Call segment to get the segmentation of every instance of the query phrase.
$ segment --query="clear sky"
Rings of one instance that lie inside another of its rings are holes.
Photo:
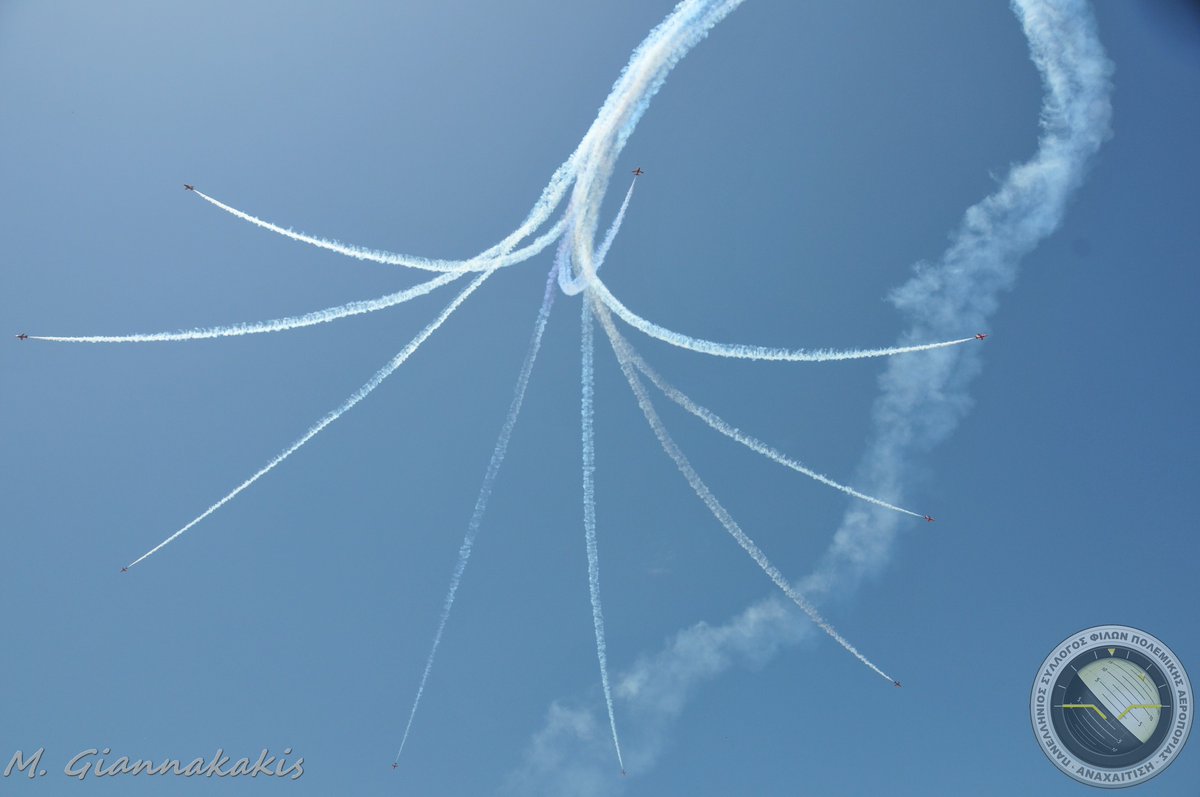
[[[905,687],[895,691],[799,617],[720,656],[697,642],[771,596],[773,586],[717,524],[659,448],[602,337],[596,343],[597,510],[608,653],[629,777],[617,775],[597,673],[580,502],[578,297],[558,297],[521,417],[399,769],[391,769],[461,540],[532,329],[551,253],[496,275],[376,392],[247,492],[125,576],[117,572],[259,468],[384,364],[450,300],[454,287],[385,312],[292,332],[186,343],[92,346],[0,339],[0,526],[5,552],[0,598],[8,626],[0,676],[0,763],[43,746],[45,778],[9,777],[3,793],[62,793],[67,759],[93,746],[136,758],[256,757],[263,748],[305,758],[300,780],[88,778],[78,793],[481,794],[775,795],[1086,794],[1044,759],[1028,721],[1029,690],[1043,657],[1072,631],[1108,622],[1137,626],[1166,641],[1200,680],[1195,495],[1200,396],[1194,358],[1200,111],[1200,16],[1193,4],[1097,2],[1094,11],[1114,75],[1112,130],[1056,231],[1021,261],[1018,277],[982,330],[968,412],[943,443],[906,459],[899,501],[938,522],[902,521],[876,566],[819,596],[828,620]],[[182,182],[282,225],[373,247],[447,258],[474,254],[512,230],[587,128],[632,49],[671,8],[671,2],[160,3],[14,2],[0,4],[1,185],[0,333],[42,335],[143,332],[272,318],[393,292],[423,277],[292,243],[222,213],[182,190]],[[1037,150],[1042,87],[1016,17],[1001,2],[746,2],[677,66],[622,153],[602,218],[607,225],[635,165],[646,169],[602,275],[614,293],[647,318],[702,337],[785,346],[868,347],[893,343],[910,323],[887,298],[920,261],[937,262],[964,214]],[[877,432],[871,418],[886,362],[743,363],[684,352],[626,331],[645,358],[703,405],[831,477],[854,483]],[[728,509],[789,577],[802,580],[822,559],[853,500],[758,458],[661,400],[663,420]],[[1196,739],[1141,795],[1193,795],[1200,776]],[[651,672],[666,702],[628,698],[632,675]],[[654,666],[682,660],[696,677]]]

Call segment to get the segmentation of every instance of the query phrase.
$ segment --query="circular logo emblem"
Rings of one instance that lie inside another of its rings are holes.
[[[1042,663],[1031,694],[1030,709],[1034,731],[1041,749],[1060,770],[1082,783],[1103,788],[1119,788],[1134,785],[1157,775],[1177,757],[1191,731],[1193,704],[1190,682],[1176,655],[1157,638],[1140,630],[1122,625],[1106,625],[1085,629],[1061,642]]]

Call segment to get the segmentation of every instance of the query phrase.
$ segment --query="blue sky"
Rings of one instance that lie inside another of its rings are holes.
[[[1043,758],[1028,724],[1027,695],[1040,661],[1068,633],[1103,622],[1141,626],[1169,644],[1197,677],[1194,491],[1197,385],[1187,348],[1194,331],[1196,200],[1200,19],[1184,4],[1096,6],[1100,39],[1115,66],[1112,129],[1058,230],[1029,255],[989,323],[969,413],[946,442],[906,463],[904,502],[939,522],[902,524],[882,567],[825,595],[821,608],[840,631],[906,686],[895,691],[800,620],[714,670],[662,721],[616,701],[631,776],[617,778],[605,735],[582,745],[553,732],[566,720],[605,722],[595,663],[580,510],[578,297],[557,301],[526,404],[400,769],[390,770],[462,535],[533,324],[550,253],[496,276],[378,391],[248,492],[124,578],[116,571],[239,483],[368,378],[450,300],[447,290],[390,311],[297,332],[185,344],[98,347],[0,342],[2,500],[8,645],[0,670],[0,759],[45,746],[48,777],[8,789],[57,794],[65,760],[89,746],[154,760],[294,749],[306,768],[298,782],[178,780],[173,793],[268,789],[290,794],[546,794],[559,776],[578,794],[1084,794]],[[0,312],[13,334],[121,333],[270,318],[394,291],[417,280],[398,269],[339,258],[249,227],[182,192],[183,181],[267,219],[355,243],[434,256],[470,255],[509,232],[586,129],[631,50],[670,9],[670,3],[457,3],[181,6],[7,3],[0,10],[4,239]],[[678,65],[621,155],[604,218],[616,210],[629,168],[647,169],[603,273],[614,294],[658,323],[711,338],[793,346],[873,346],[893,342],[907,323],[886,298],[919,261],[937,261],[965,212],[1036,150],[1042,89],[1017,20],[1001,3],[774,3],[749,0]],[[647,428],[609,351],[597,347],[598,514],[609,662],[619,680],[702,623],[721,628],[773,589],[690,492]],[[882,363],[737,363],[685,353],[627,332],[647,359],[701,403],[829,476],[852,482],[868,449]],[[850,505],[845,497],[758,459],[659,401],[665,423],[732,513],[789,577],[811,573]],[[1200,775],[1195,742],[1141,794],[1189,795]],[[89,794],[138,794],[163,787],[144,778],[87,780]]]

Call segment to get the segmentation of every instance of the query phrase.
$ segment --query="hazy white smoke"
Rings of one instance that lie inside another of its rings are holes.
[[[918,264],[915,276],[893,293],[893,301],[910,320],[899,344],[982,327],[1015,277],[1019,260],[1059,225],[1069,197],[1082,181],[1088,162],[1109,135],[1111,66],[1098,39],[1094,18],[1085,0],[1014,0],[1013,8],[1021,22],[1045,88],[1038,150],[1029,161],[1013,168],[997,191],[968,210],[949,248],[936,263]],[[812,633],[785,604],[772,596],[716,628],[701,624],[677,633],[661,651],[641,658],[618,679],[617,702],[625,717],[628,764],[633,776],[652,765],[667,733],[696,687],[736,664],[770,658],[780,647]],[[873,434],[860,466],[863,488],[888,500],[898,500],[909,461],[947,437],[970,407],[967,385],[979,371],[978,349],[953,348],[889,361],[873,414]],[[509,790],[525,794],[592,795],[614,793],[619,786],[597,762],[592,741],[593,708],[565,708],[556,702],[528,748],[523,766],[508,778]],[[824,560],[802,586],[809,594],[850,590],[860,577],[886,563],[899,516],[856,503],[848,508]]]

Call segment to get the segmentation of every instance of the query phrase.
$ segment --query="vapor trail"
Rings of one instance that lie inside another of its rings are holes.
[[[566,184],[557,172],[547,187],[546,192],[524,223],[503,240],[477,256],[461,260],[434,259],[377,250],[310,235],[276,225],[226,204],[196,189],[195,194],[220,209],[259,227],[297,241],[350,257],[390,265],[396,265],[437,272],[485,271],[522,262],[538,254],[561,235],[563,228],[561,221],[523,248],[512,251],[514,246],[547,220],[565,192]],[[511,253],[498,257],[496,252],[511,251]]]
[[[580,275],[594,275],[591,261],[599,211],[616,161],[633,131],[671,71],[687,53],[707,36],[710,30],[741,4],[742,0],[683,0],[636,48],[580,146],[580,165],[572,194],[571,204],[582,211],[576,236],[575,255]]]
[[[29,336],[35,340],[74,343],[133,343],[186,341],[284,331],[325,323],[349,316],[368,313],[388,308],[427,294],[439,287],[462,277],[466,272],[459,271],[442,274],[427,281],[395,293],[369,300],[357,301],[296,316],[257,322],[250,322],[172,332],[163,332],[122,335],[66,336]]]
[[[631,359],[616,331],[605,307],[596,301],[596,309],[625,376],[648,422],[663,448],[713,515],[786,596],[807,614],[810,619],[853,656],[881,677],[893,683],[898,683],[846,640],[783,575],[769,560],[759,547],[745,533],[712,493],[666,430],[652,404],[632,364]]]
[[[955,328],[983,328],[1016,277],[1020,260],[1059,227],[1069,200],[1083,180],[1090,160],[1110,134],[1112,66],[1098,37],[1095,20],[1087,3],[1080,0],[1016,0],[1012,5],[1028,40],[1031,59],[1040,73],[1045,92],[1042,101],[1038,150],[1028,161],[1013,166],[995,192],[968,209],[949,246],[935,263],[919,263],[914,276],[892,294],[891,300],[909,320],[904,340],[920,339]],[[873,408],[874,431],[859,468],[864,482],[883,494],[898,495],[911,468],[910,460],[949,436],[970,407],[969,385],[982,365],[965,351],[890,362],[881,379],[881,392]],[[896,530],[892,519],[857,508],[847,511],[820,568],[808,578],[814,589],[844,588],[862,574],[876,570],[886,562]]]
[[[602,242],[595,255],[594,269],[598,272],[606,258],[608,252],[620,228],[637,182],[635,177],[629,188],[619,209]],[[558,279],[560,287],[566,295],[576,295],[581,291],[586,283],[581,276],[573,276],[568,268],[560,269]],[[564,242],[574,234],[574,228],[568,225],[568,231],[564,237]]]
[[[259,470],[190,522],[125,567],[130,568],[138,564],[169,544],[210,515],[275,467],[372,392],[376,387],[410,357],[423,342],[444,323],[447,318],[493,273],[495,269],[481,274],[445,307],[434,320],[428,325],[388,363],[377,371],[369,380],[337,408],[324,416],[289,447],[277,455]]]
[[[596,530],[594,477],[595,467],[594,399],[594,328],[589,299],[581,301],[581,428],[584,525],[588,560],[589,588],[598,661],[614,746],[621,771],[625,770],[617,731],[607,663],[605,629],[600,593],[598,548]]]
[[[528,259],[560,237],[564,230],[561,222],[526,247],[498,258],[498,253],[509,252],[546,222],[574,184],[571,205],[583,210],[575,242],[584,275],[593,273],[592,257],[597,215],[617,157],[653,98],[674,66],[743,0],[683,0],[643,40],[634,51],[592,123],[571,155],[557,168],[523,222],[504,239],[474,257],[461,260],[434,259],[377,250],[294,231],[239,210],[193,188],[193,192],[217,208],[278,235],[354,258],[433,271],[483,271]]]
[[[869,349],[834,350],[830,349],[788,349],[745,344],[722,343],[693,337],[660,326],[632,312],[613,295],[598,277],[593,276],[591,287],[601,301],[627,323],[648,335],[675,346],[696,352],[710,355],[751,360],[825,362],[890,356],[952,347],[973,341],[975,336],[938,342]]]
[[[540,347],[543,335],[553,303],[557,264],[549,273],[534,329],[514,390],[514,394],[482,482],[473,513],[461,546],[434,637],[394,763],[398,763],[408,738],[455,600],[457,591],[470,558],[476,538],[521,409],[529,381]]]
[[[917,518],[925,518],[925,515],[897,506],[849,487],[812,470],[768,445],[732,426],[708,409],[697,404],[667,381],[651,367],[618,331],[613,327],[610,334],[614,334],[635,367],[640,371],[668,398],[690,413],[699,418],[713,429],[771,460],[849,495],[878,506]]]
[[[1110,134],[1112,65],[1104,53],[1089,4],[1078,0],[1016,0],[1011,4],[1021,23],[1044,88],[1038,151],[1026,162],[1013,167],[996,192],[969,209],[949,248],[934,262],[920,264],[917,274],[893,296],[910,324],[900,342],[927,339],[963,329],[985,329],[1004,291],[1014,282],[1019,260],[1057,227],[1093,156]],[[652,757],[701,684],[740,662],[761,664],[803,636],[779,600],[769,597],[752,604],[723,624],[701,623],[674,636],[663,648],[642,656],[629,672],[618,675],[618,695],[639,717],[639,725],[649,728],[636,745],[640,758]],[[915,458],[948,437],[972,405],[968,387],[980,368],[976,349],[941,350],[925,356],[889,360],[874,411],[874,432],[860,467],[861,482],[880,495],[900,496]],[[823,563],[802,583],[805,595],[835,594],[843,598],[852,593],[857,578],[885,566],[900,518],[855,503],[848,507]],[[578,783],[601,782],[607,763],[594,765],[591,726],[555,703],[530,747],[529,766],[520,776],[528,794],[567,793]],[[590,723],[591,711],[579,712]]]

